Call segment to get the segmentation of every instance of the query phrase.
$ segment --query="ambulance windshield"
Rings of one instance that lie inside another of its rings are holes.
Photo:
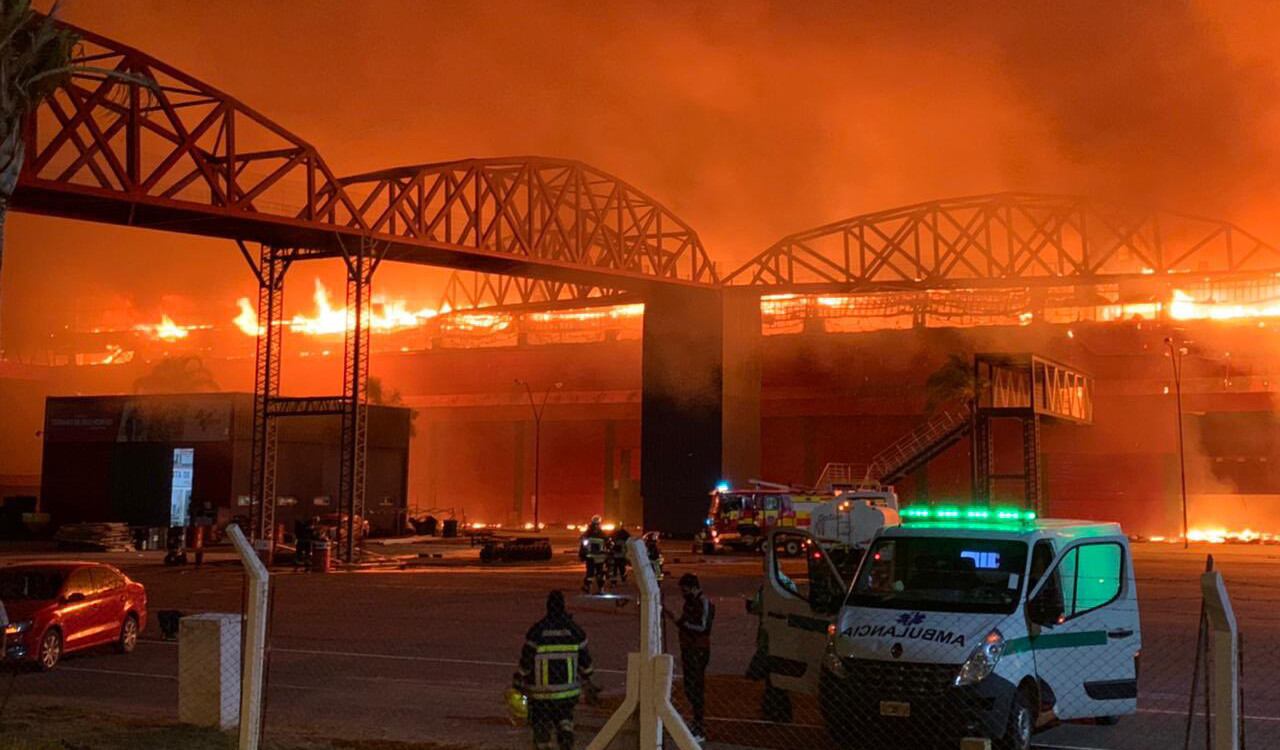
[[[870,550],[850,593],[848,605],[861,607],[902,608],[936,611],[990,613],[1011,613],[1016,609],[1022,586],[1028,552],[1027,543],[1015,540],[991,540],[967,538],[913,537],[890,537],[879,539]]]

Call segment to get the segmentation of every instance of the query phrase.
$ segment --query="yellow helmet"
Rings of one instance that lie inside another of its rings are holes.
[[[519,725],[527,722],[528,712],[528,700],[526,695],[522,692],[513,687],[508,687],[504,694],[504,697],[509,717],[513,725]]]

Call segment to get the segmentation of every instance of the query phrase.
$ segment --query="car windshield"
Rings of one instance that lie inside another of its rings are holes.
[[[1028,551],[1026,543],[1017,540],[929,537],[892,537],[879,539],[868,552],[848,599],[850,606],[886,608],[907,608],[936,611],[994,613],[1012,613],[1016,608],[1022,587]]]
[[[30,568],[11,568],[9,569],[0,569],[0,601],[35,600],[51,600],[56,599],[63,583],[62,572],[52,569]]]
[[[723,495],[720,500],[718,508],[721,513],[735,512],[741,510],[743,506],[743,500],[742,496],[732,495]]]

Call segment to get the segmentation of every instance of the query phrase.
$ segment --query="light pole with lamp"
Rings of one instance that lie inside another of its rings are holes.
[[[1177,432],[1180,474],[1182,510],[1182,533],[1185,549],[1189,548],[1188,508],[1183,427],[1183,418],[1181,384],[1183,371],[1182,358],[1188,351],[1186,347],[1181,345],[1176,346],[1172,337],[1166,337],[1164,341],[1171,361],[1174,379],[1177,422]]]
[[[563,382],[556,382],[545,390],[540,403],[536,401],[531,385],[527,381],[516,379],[515,384],[524,388],[533,414],[535,429],[534,460],[533,525],[535,532],[541,529],[539,513],[540,499],[540,439],[541,421],[549,395],[552,390],[560,390],[563,386]]]

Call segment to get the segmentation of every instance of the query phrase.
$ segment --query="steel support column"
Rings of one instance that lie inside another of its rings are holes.
[[[972,440],[972,466],[973,502],[977,505],[984,505],[990,502],[991,498],[993,466],[993,443],[990,417],[980,411],[975,418]]]
[[[1024,486],[1025,507],[1034,510],[1038,513],[1043,513],[1041,491],[1041,480],[1039,463],[1040,447],[1040,418],[1036,414],[1022,419],[1023,437]]]
[[[346,299],[347,325],[345,339],[343,396],[346,402],[342,418],[340,478],[340,508],[346,508],[347,515],[345,558],[349,563],[355,560],[356,518],[364,518],[367,445],[367,393],[370,339],[372,277],[378,263],[368,243],[362,243],[355,253],[346,255],[347,277]]]
[[[274,399],[279,396],[283,327],[281,323],[283,312],[284,278],[289,262],[277,248],[265,245],[261,249],[258,265],[254,269],[259,282],[257,317],[258,336],[256,342],[253,425],[251,456],[250,494],[252,505],[251,533],[255,540],[274,540],[276,458],[277,436],[276,424],[270,413]]]

